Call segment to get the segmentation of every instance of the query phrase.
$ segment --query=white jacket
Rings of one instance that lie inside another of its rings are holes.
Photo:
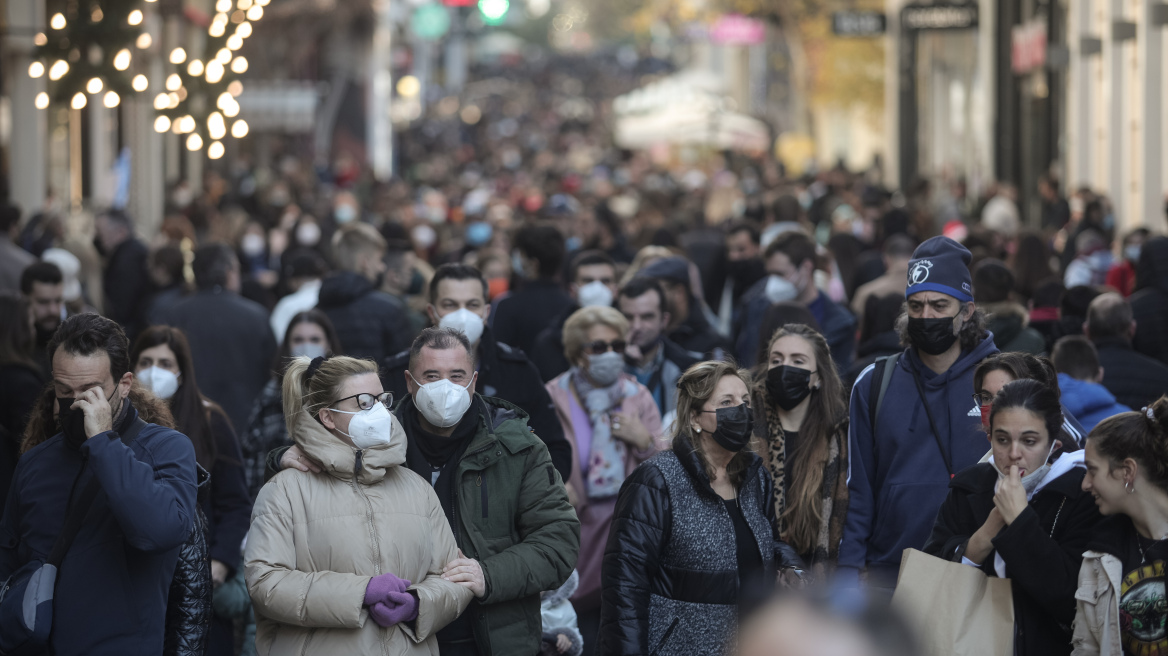
[[[1096,551],[1086,551],[1080,571],[1076,595],[1077,610],[1073,629],[1072,656],[1121,656],[1123,652],[1119,617],[1120,585],[1123,567],[1122,562],[1114,555]]]

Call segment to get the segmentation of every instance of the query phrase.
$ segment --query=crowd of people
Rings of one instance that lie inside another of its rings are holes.
[[[349,157],[313,171],[288,155],[274,168],[241,164],[209,174],[202,190],[176,185],[158,234],[146,239],[122,210],[85,215],[0,207],[0,583],[0,652],[73,654],[434,653],[461,655],[815,653],[814,644],[851,645],[849,653],[914,653],[910,632],[891,634],[885,614],[906,548],[1013,581],[1016,654],[1147,654],[1168,648],[1165,584],[1168,545],[1168,237],[1140,230],[1117,236],[1106,198],[1083,188],[1064,199],[1056,179],[1044,178],[1042,225],[1024,230],[1008,184],[967,199],[963,183],[938,192],[922,184],[895,193],[840,169],[791,178],[776,161],[713,153],[695,165],[612,148],[606,129],[612,99],[652,65],[600,61],[570,69],[545,62],[437,103],[402,143],[402,178],[377,187]],[[473,102],[482,119],[466,123],[457,110]],[[869,601],[864,611],[840,611],[861,595]],[[52,567],[46,602],[42,568]]]

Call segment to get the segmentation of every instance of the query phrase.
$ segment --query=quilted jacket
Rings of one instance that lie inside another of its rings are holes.
[[[194,528],[188,541],[180,548],[178,561],[170,589],[167,607],[163,656],[203,656],[212,618],[212,584],[209,553],[206,539],[207,525],[205,516],[200,509],[196,514]],[[201,483],[206,477],[205,470],[199,468]]]

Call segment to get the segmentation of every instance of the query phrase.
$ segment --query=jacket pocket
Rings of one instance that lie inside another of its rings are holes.
[[[657,656],[667,644],[679,622],[679,618],[675,617],[666,630],[657,646],[651,651],[650,656]]]

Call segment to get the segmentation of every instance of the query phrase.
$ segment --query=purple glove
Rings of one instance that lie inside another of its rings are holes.
[[[410,587],[411,581],[399,578],[391,573],[386,573],[372,578],[367,587],[364,599],[364,605],[371,606],[388,599],[388,595],[392,593],[402,593]]]
[[[370,615],[376,623],[383,627],[390,627],[402,622],[414,621],[418,615],[418,598],[408,592],[390,592],[385,602],[378,602],[370,607]]]

